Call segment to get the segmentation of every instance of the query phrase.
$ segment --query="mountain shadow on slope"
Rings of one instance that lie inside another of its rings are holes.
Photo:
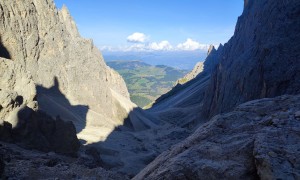
[[[24,106],[18,111],[16,119],[17,122],[15,128],[8,122],[4,121],[0,126],[0,140],[7,142],[19,144],[22,147],[29,149],[36,149],[44,152],[48,152],[53,151],[57,153],[73,156],[77,156],[77,152],[80,146],[79,140],[76,135],[76,131],[75,127],[72,122],[62,120],[59,116],[54,119],[48,115],[44,112],[39,110],[35,111],[27,106]]]
[[[92,148],[99,154],[98,158],[93,162],[102,162],[97,165],[106,169],[123,173],[133,177],[136,174],[153,160],[161,153],[170,147],[186,138],[191,133],[185,129],[173,126],[161,121],[151,121],[156,117],[144,111],[140,108],[133,108],[125,119],[123,125],[118,126],[109,134],[105,140],[85,145],[86,150]],[[141,112],[145,116],[139,116]]]
[[[0,140],[8,142],[16,143],[23,147],[31,149],[35,149],[46,152],[53,151],[62,154],[76,156],[80,145],[80,143],[76,135],[76,129],[80,132],[85,126],[85,120],[88,106],[79,105],[73,106],[60,90],[57,78],[55,77],[53,86],[49,88],[46,88],[40,85],[36,85],[37,95],[33,100],[38,100],[38,106],[34,107],[29,107],[27,103],[21,95],[17,96],[13,102],[11,102],[11,106],[15,106],[15,110],[11,114],[7,122],[4,120],[0,126]],[[80,112],[81,121],[75,128],[76,118]]]
[[[45,112],[53,117],[59,117],[67,121],[71,121],[75,125],[77,133],[79,133],[85,128],[86,122],[86,118],[89,107],[85,105],[72,105],[65,95],[61,92],[59,84],[57,77],[54,77],[54,84],[52,87],[48,88],[39,85],[36,87],[37,91],[37,100],[39,104],[39,109]]]
[[[19,121],[16,127],[12,129],[12,137],[14,141],[21,144],[21,146],[32,149],[37,149],[46,152],[53,151],[57,153],[74,156],[76,156],[80,145],[79,141],[76,135],[76,131],[75,127],[71,121],[66,121],[62,120],[59,116],[54,119],[52,117],[41,111],[34,111],[29,108],[25,108],[18,112]]]

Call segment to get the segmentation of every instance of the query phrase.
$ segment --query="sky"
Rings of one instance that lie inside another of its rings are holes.
[[[206,50],[209,44],[217,45],[226,43],[234,33],[235,26],[238,16],[241,15],[243,8],[243,0],[231,0],[227,1],[223,0],[96,0],[54,0],[57,7],[61,8],[64,3],[67,6],[78,27],[80,34],[86,38],[92,38],[95,44],[99,49],[111,51],[117,50],[130,51],[137,51],[144,50],[151,51],[194,50],[201,49]]]

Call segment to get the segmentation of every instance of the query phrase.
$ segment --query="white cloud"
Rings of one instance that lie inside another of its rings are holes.
[[[177,49],[180,50],[191,51],[200,49],[198,50],[207,50],[209,49],[209,45],[205,44],[200,44],[199,42],[195,41],[190,38],[189,38],[183,43],[181,43],[177,45]]]
[[[164,40],[160,42],[154,42],[146,43],[147,38],[145,34],[141,33],[134,33],[127,38],[127,41],[132,42],[136,42],[133,44],[129,44],[121,46],[116,47],[108,46],[102,46],[101,45],[100,50],[105,51],[122,51],[126,52],[131,51],[192,51],[197,50],[206,51],[208,50],[210,45],[206,44],[200,44],[199,42],[195,41],[190,38],[188,38],[185,42],[181,43],[174,47],[172,45],[169,41],[165,40]]]
[[[145,51],[146,46],[144,45],[146,44],[134,44],[130,46],[128,46],[123,48],[123,51]]]
[[[147,36],[145,34],[138,32],[136,32],[131,35],[127,37],[127,41],[129,42],[136,43],[143,43],[147,40]]]
[[[102,51],[114,51],[115,47],[114,49],[112,46],[101,46],[98,48]]]
[[[171,50],[173,49],[172,45],[167,41],[166,40],[162,41],[160,43],[154,42],[150,43],[148,47],[150,51],[151,50]]]

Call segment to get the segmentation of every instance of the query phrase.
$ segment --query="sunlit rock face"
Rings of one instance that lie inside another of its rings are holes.
[[[78,133],[84,138],[89,138],[87,129],[92,126],[95,128],[103,128],[103,131],[94,129],[94,132],[100,132],[94,135],[103,138],[118,125],[122,125],[127,117],[129,112],[137,106],[129,101],[129,94],[123,80],[119,74],[107,67],[100,52],[94,45],[92,40],[85,39],[80,36],[73,20],[68,10],[65,6],[60,10],[57,10],[52,0],[40,1],[34,0],[26,1],[12,0],[12,1],[0,1],[0,27],[1,47],[6,50],[1,52],[1,54],[23,68],[23,70],[31,76],[33,81],[38,87],[37,100],[39,105],[39,109],[44,111],[53,116],[59,115],[63,119],[72,121],[75,125]]]

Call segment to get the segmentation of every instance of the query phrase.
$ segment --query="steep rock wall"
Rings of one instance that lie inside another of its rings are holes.
[[[244,12],[238,19],[234,36],[224,46],[223,51],[216,70],[214,71],[205,94],[203,116],[210,117],[222,112],[227,112],[237,105],[250,100],[267,97],[273,97],[284,94],[296,94],[300,93],[300,44],[300,24],[299,20],[300,14],[300,2],[291,0],[288,1],[280,0],[272,2],[264,0],[260,1],[249,0],[245,2]]]
[[[39,0],[24,1],[18,0],[0,1],[0,31],[1,47],[9,54],[8,58],[20,65],[31,75],[33,80],[38,87],[37,99],[39,104],[39,109],[44,111],[53,116],[59,115],[64,119],[73,121],[76,126],[78,132],[83,131],[87,126],[102,127],[108,128],[105,137],[115,126],[122,125],[125,118],[127,118],[129,111],[136,107],[129,99],[129,94],[123,80],[119,74],[107,67],[99,50],[94,46],[92,41],[81,38],[74,22],[69,12],[65,6],[60,10],[57,10],[52,0],[39,1]],[[115,94],[122,96],[126,103],[119,101]],[[125,104],[128,107],[121,107]],[[55,91],[60,93],[53,93]]]

